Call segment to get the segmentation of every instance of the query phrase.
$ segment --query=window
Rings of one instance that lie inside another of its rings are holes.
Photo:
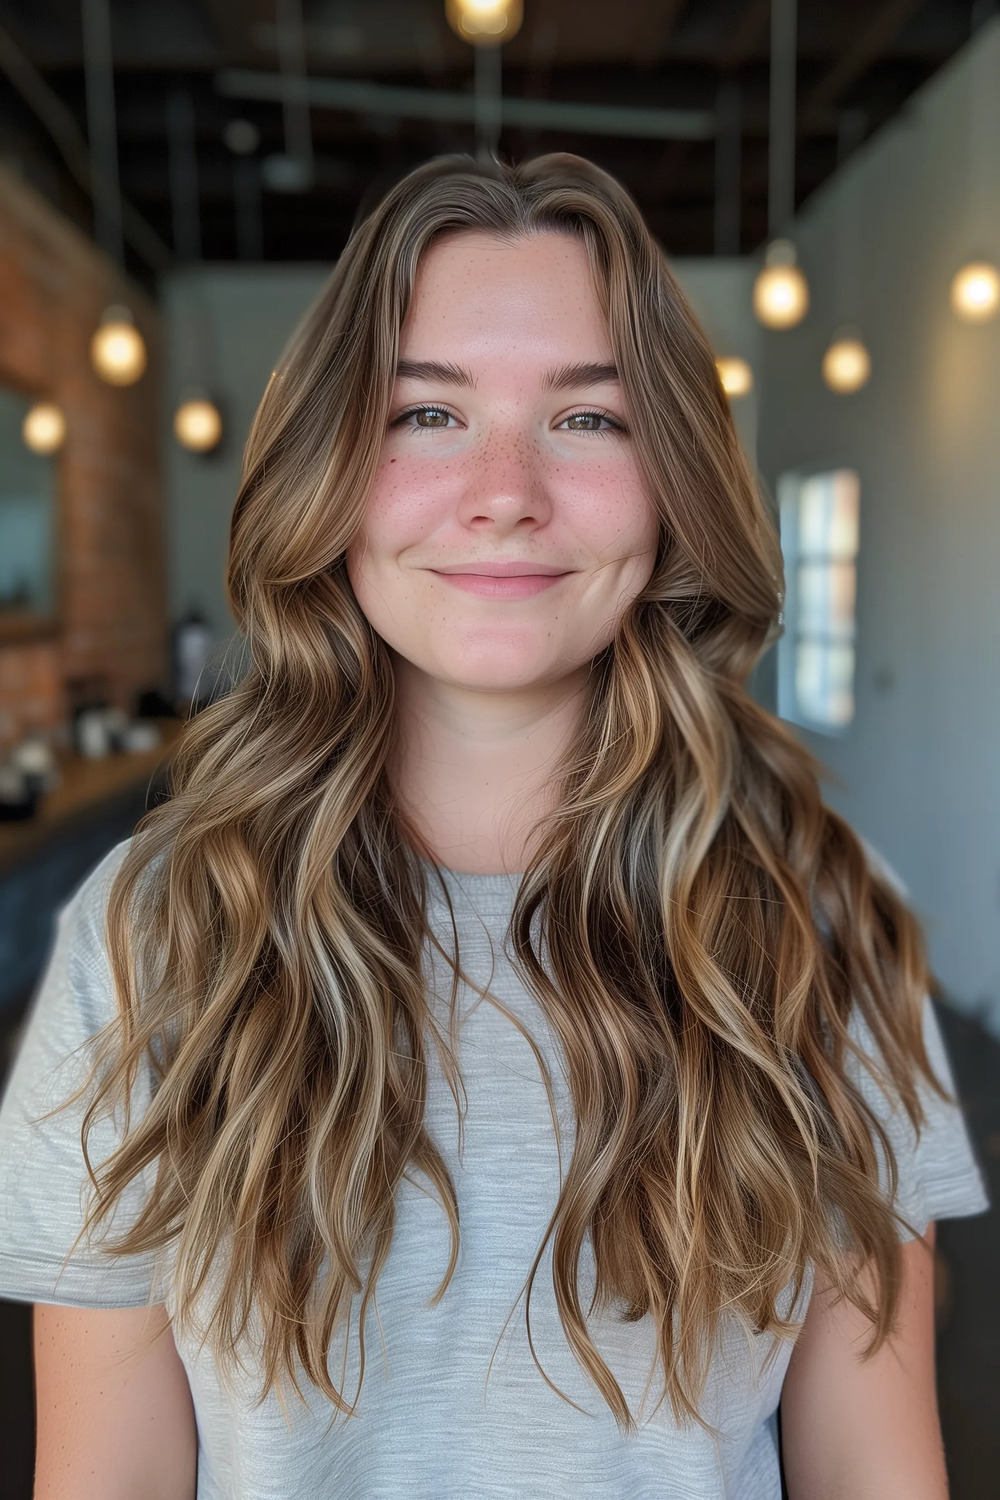
[[[786,579],[784,633],[778,643],[778,715],[820,732],[837,733],[844,730],[854,717],[856,566],[859,532],[859,481],[856,472],[845,468],[812,473],[787,473],[779,479],[780,528]]]

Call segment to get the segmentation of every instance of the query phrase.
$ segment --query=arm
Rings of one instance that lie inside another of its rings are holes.
[[[35,1304],[33,1326],[37,1416],[37,1438],[34,1500],[194,1500],[196,1490],[197,1432],[187,1375],[177,1353],[164,1306],[102,1310]],[[161,1334],[150,1347],[151,1335]]]
[[[834,1305],[817,1286],[786,1374],[781,1403],[783,1457],[790,1500],[947,1500],[948,1490],[935,1386],[933,1271],[934,1223],[923,1238],[902,1245],[902,1283],[896,1332],[867,1363],[857,1357],[870,1335],[870,1325],[851,1304]]]

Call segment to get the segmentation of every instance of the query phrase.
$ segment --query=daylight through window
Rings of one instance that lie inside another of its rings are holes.
[[[853,720],[854,702],[856,574],[859,532],[859,480],[855,471],[844,468],[808,474],[785,474],[779,482],[781,538],[786,573],[785,630],[779,644],[779,716],[824,732],[838,732]]]

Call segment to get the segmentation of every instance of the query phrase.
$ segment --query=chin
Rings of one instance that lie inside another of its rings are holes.
[[[516,662],[508,660],[491,662],[479,659],[465,662],[450,661],[438,663],[436,668],[427,669],[430,675],[453,686],[472,691],[515,691],[538,687],[556,682],[565,674],[555,670],[547,663],[521,660]]]

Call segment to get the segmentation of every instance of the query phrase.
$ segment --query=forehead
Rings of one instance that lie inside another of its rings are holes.
[[[439,238],[430,245],[419,261],[412,299],[401,333],[401,351],[411,356],[418,345],[425,356],[432,345],[436,354],[444,345],[518,344],[526,355],[533,346],[558,346],[566,358],[609,359],[610,349],[605,319],[584,244],[574,235],[551,232],[508,238],[477,231],[458,231]]]

